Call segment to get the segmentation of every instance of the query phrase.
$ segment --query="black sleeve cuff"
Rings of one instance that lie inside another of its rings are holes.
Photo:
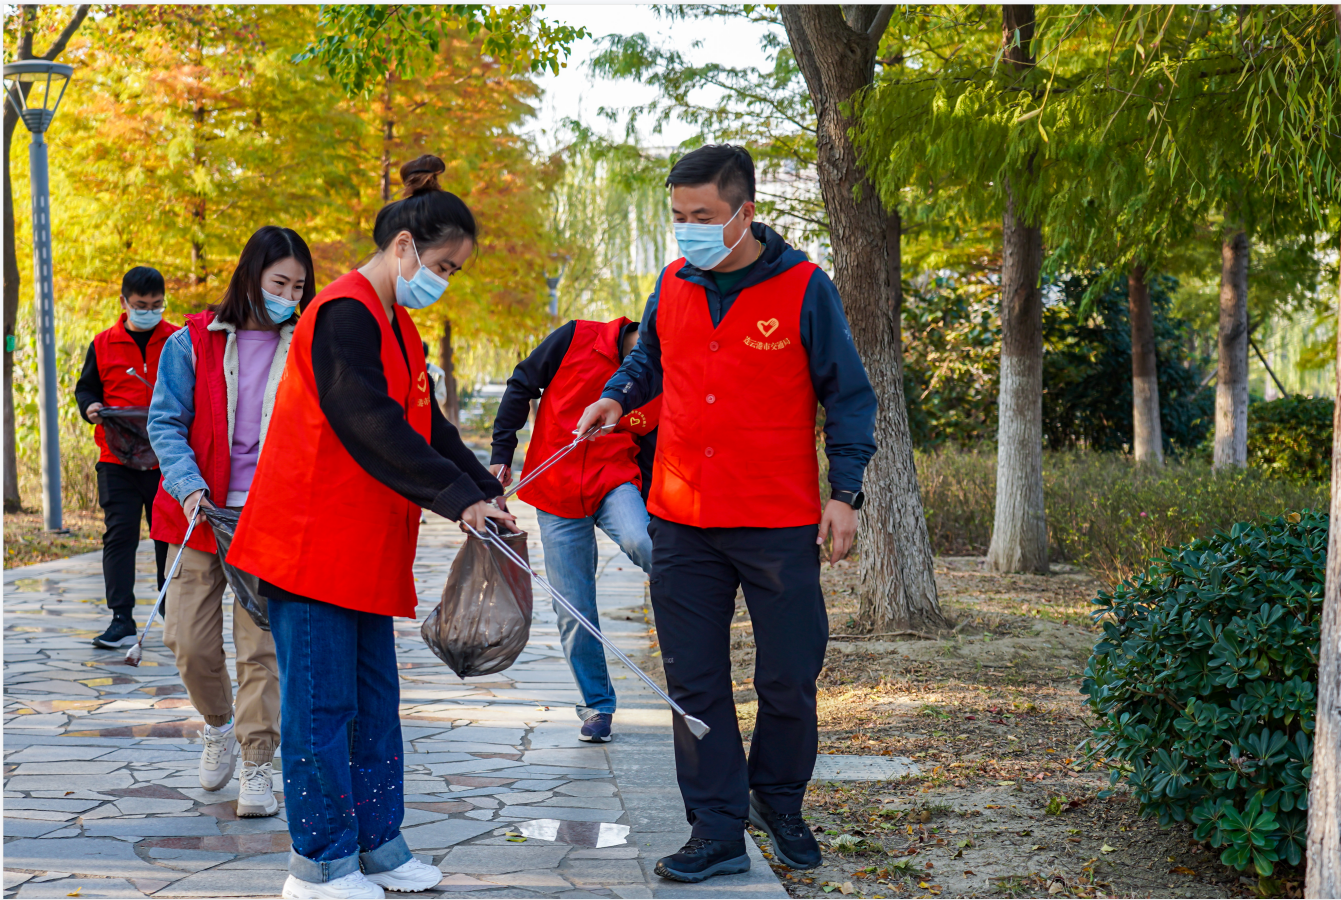
[[[497,479],[490,475],[482,481],[475,482],[477,486],[482,492],[487,500],[495,497],[503,495],[505,491],[501,484]]]
[[[453,521],[459,521],[464,510],[478,502],[488,499],[468,474],[463,473],[435,497],[430,508],[433,512]],[[500,486],[499,493],[503,493]]]
[[[511,449],[494,444],[492,448],[490,466],[499,465],[511,466],[515,453],[515,447]]]

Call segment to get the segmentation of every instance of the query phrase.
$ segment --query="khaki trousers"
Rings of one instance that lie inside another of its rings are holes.
[[[182,555],[181,566],[168,591],[164,642],[174,654],[179,672],[193,705],[209,725],[219,727],[235,715],[235,729],[244,759],[261,764],[270,762],[279,743],[280,694],[275,645],[270,634],[259,628],[241,606],[234,602],[233,626],[238,682],[236,711],[224,650],[222,597],[227,583],[218,556],[187,547]],[[180,545],[169,545],[169,560],[174,559]]]

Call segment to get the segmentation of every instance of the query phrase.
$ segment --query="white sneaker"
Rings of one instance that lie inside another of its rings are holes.
[[[216,791],[227,785],[234,775],[237,760],[238,744],[234,729],[230,727],[225,731],[207,724],[202,735],[204,746],[199,767],[199,776],[202,787],[208,791]]]
[[[271,763],[261,764],[244,760],[240,777],[240,789],[235,812],[241,817],[263,817],[276,815],[280,803],[273,792],[273,769]]]
[[[323,883],[312,883],[301,880],[292,875],[287,878],[282,891],[282,897],[286,900],[363,900],[381,900],[386,896],[381,887],[367,879],[362,872],[355,872],[348,875]]]
[[[390,891],[401,892],[419,892],[435,887],[444,877],[443,873],[437,868],[415,859],[411,860],[392,870],[366,875],[368,880]]]

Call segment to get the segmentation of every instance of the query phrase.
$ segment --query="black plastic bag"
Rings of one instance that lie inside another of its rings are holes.
[[[147,429],[148,406],[134,406],[129,407],[103,407],[97,413],[104,427],[104,436],[110,450],[126,467],[142,471],[152,470],[160,465],[150,442]]]
[[[241,509],[202,507],[202,513],[210,524],[215,536],[218,557],[223,568],[226,580],[235,593],[238,602],[258,627],[266,631],[270,631],[268,619],[268,600],[259,593],[259,577],[243,572],[225,560],[241,514]]]
[[[512,665],[528,641],[533,605],[531,576],[502,554],[500,550],[474,536],[468,536],[454,561],[439,604],[424,621],[421,632],[429,648],[461,678],[498,673]],[[529,562],[525,532],[501,535],[503,541],[520,557]]]

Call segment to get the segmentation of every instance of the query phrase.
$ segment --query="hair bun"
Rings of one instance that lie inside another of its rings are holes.
[[[403,185],[402,196],[406,198],[423,194],[443,190],[438,182],[438,175],[445,171],[446,165],[439,157],[429,154],[425,154],[401,166],[401,174]]]

